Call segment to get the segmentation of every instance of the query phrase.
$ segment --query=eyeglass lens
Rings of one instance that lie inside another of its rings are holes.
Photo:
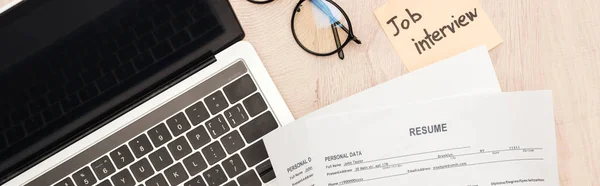
[[[298,8],[295,11],[294,22],[293,20],[294,30],[298,42],[307,49],[315,53],[322,54],[331,53],[339,48],[350,39],[347,28],[348,23],[347,18],[343,15],[339,9],[328,1],[322,0],[306,0],[300,4]]]

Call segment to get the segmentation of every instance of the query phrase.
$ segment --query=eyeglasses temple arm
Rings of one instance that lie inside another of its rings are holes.
[[[334,39],[336,44],[336,48],[340,48],[341,46],[341,44],[338,31],[335,24],[332,24],[331,26],[333,33]],[[344,53],[342,49],[340,49],[338,53],[338,57],[343,60],[345,56],[344,57]]]
[[[323,1],[324,0],[310,0],[315,6],[325,14],[327,15],[330,20],[331,23],[336,25],[343,29],[347,34],[350,34],[350,31],[342,24],[337,20],[329,8]],[[360,44],[362,43],[357,37],[352,34],[351,36],[352,38],[351,39],[358,44]]]
[[[342,24],[341,24],[338,20],[335,24],[341,28],[342,28],[342,30],[346,32],[348,34],[350,34],[350,31]],[[352,34],[351,37],[352,37],[351,39],[358,44],[361,44],[362,43],[356,36]]]

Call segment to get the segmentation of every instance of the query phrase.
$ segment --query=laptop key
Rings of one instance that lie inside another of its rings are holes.
[[[275,174],[272,166],[270,160],[268,160],[260,164],[256,167],[256,170],[263,183],[266,183],[276,178],[276,176]]]
[[[164,146],[149,155],[148,158],[150,159],[151,163],[154,167],[157,172],[159,172],[163,169],[170,165],[172,162],[173,164],[173,160]]]
[[[223,137],[220,140],[224,147],[226,151],[230,154],[234,153],[235,152],[245,146],[245,144],[237,130],[236,130],[227,134]]]
[[[260,180],[257,176],[254,170],[251,170],[247,172],[238,177],[237,180],[240,184],[240,186],[261,186],[262,184]]]
[[[191,106],[186,109],[185,112],[192,124],[193,125],[197,125],[204,121],[210,117],[210,113],[209,115],[208,112],[202,101],[200,101]]]
[[[255,94],[245,99],[243,102],[244,105],[247,110],[248,114],[252,117],[256,116],[257,115],[263,111],[267,109],[267,104],[266,106],[265,102],[260,94],[261,93],[255,93]]]
[[[199,152],[195,152],[195,153],[191,155],[183,160],[183,163],[187,170],[190,175],[193,176],[199,173],[208,167],[202,156]]]
[[[109,180],[106,180],[102,182],[95,186],[113,186]]]
[[[197,149],[203,146],[211,141],[211,139],[209,135],[206,131],[203,125],[201,125],[196,127],[185,135],[187,136],[187,137],[189,141],[194,149]]]
[[[91,162],[91,167],[93,171],[96,175],[99,180],[101,180],[105,178],[110,175],[116,171],[111,161],[108,156],[103,156],[103,157],[99,159],[92,163]]]
[[[178,163],[168,168],[164,171],[164,173],[170,185],[174,186],[179,184],[183,182],[189,178],[189,177],[185,171],[181,163]]]
[[[71,178],[68,177],[66,178],[54,185],[55,186],[75,186],[75,185],[71,179]]]
[[[242,161],[242,160],[238,154],[234,154],[236,155],[232,156],[221,163],[229,178],[232,178],[245,171],[246,169],[246,167]]]
[[[216,141],[205,147],[201,150],[209,165],[212,165],[216,163],[226,157],[226,154],[222,148],[218,141]]]
[[[205,98],[204,101],[206,104],[212,115],[216,114],[229,106],[229,105],[222,92],[220,91],[218,91],[214,93]]]
[[[198,176],[194,178],[184,184],[184,186],[206,186],[206,185],[202,177],[200,176]]]
[[[114,150],[109,154],[117,169],[120,169],[126,166],[134,161],[133,155],[132,155],[127,146],[128,145],[122,145],[122,146]]]
[[[133,175],[138,182],[140,182],[145,179],[153,175],[154,173],[154,171],[149,162],[147,158],[144,158],[131,165],[130,168]]]
[[[160,123],[160,124],[156,126],[147,132],[148,135],[155,147],[158,147],[171,140],[172,138],[171,134],[170,133],[166,127],[164,123]]]
[[[253,92],[257,90],[257,89],[250,75],[246,74],[223,88],[223,90],[227,96],[227,97],[231,103],[234,103],[249,95]]]
[[[179,138],[168,144],[167,146],[172,155],[175,160],[178,160],[184,157],[190,153],[192,152],[192,150],[189,145],[186,139],[183,136]]]
[[[212,167],[203,173],[203,176],[204,178],[208,184],[208,186],[218,186],[222,184],[228,180],[227,175],[226,177],[225,173],[220,166],[221,165],[217,165],[213,167]]]
[[[278,127],[278,123],[275,120],[272,114],[268,111],[248,122],[240,127],[240,131],[242,134],[247,143],[251,143],[255,141],[265,135],[274,130]]]
[[[115,186],[134,186],[135,184],[135,180],[133,180],[133,176],[131,176],[131,174],[128,169],[123,169],[122,171],[110,177],[111,182],[112,181]]]
[[[134,179],[128,169],[125,169],[116,174],[111,177],[111,181],[113,182],[115,186],[133,186],[137,183],[134,180]]]
[[[226,121],[221,114],[220,114],[205,122],[205,126],[206,126],[209,133],[212,137],[214,139],[216,139],[230,130],[229,126],[228,126]]]
[[[136,158],[139,158],[145,155],[153,150],[153,147],[147,137],[146,134],[142,134],[132,140],[128,143]]]
[[[224,114],[227,119],[228,123],[230,124],[232,128],[234,128],[238,126],[248,120],[248,116],[245,111],[241,104],[238,103],[238,104],[225,111]]]
[[[151,178],[145,182],[145,185],[148,186],[169,186],[163,175],[164,174],[159,173],[159,174]]]
[[[261,140],[256,143],[246,148],[241,151],[241,154],[245,161],[248,167],[251,167],[268,158],[268,154],[266,150],[265,146],[262,140]]]
[[[96,183],[97,181],[90,169],[90,168],[86,166],[82,169],[76,172],[72,175],[73,179],[77,186],[90,186]]]
[[[222,186],[238,186],[238,184],[234,181],[233,180],[224,185]]]
[[[181,134],[190,129],[191,126],[190,125],[185,115],[181,112],[180,112],[168,119],[167,120],[166,122],[169,128],[175,137],[179,136]]]

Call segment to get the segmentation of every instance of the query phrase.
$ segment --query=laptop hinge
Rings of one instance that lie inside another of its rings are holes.
[[[203,66],[202,64],[206,65],[207,66],[215,62],[216,62],[216,58],[214,53],[213,51],[209,51],[205,53],[192,61],[191,64],[199,64],[202,66]]]

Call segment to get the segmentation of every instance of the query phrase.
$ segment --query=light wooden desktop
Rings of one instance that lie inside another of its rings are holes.
[[[515,91],[553,89],[555,117],[557,133],[561,186],[581,186],[600,185],[600,17],[597,11],[600,10],[600,2],[593,0],[565,1],[550,0],[483,0],[482,5],[505,41],[490,52],[503,91]],[[388,0],[335,0],[348,14],[354,27],[354,32],[363,41],[362,46],[351,42],[344,50],[346,56],[345,60],[341,60],[335,55],[327,57],[319,57],[308,54],[295,43],[290,30],[291,14],[298,0],[276,0],[272,4],[256,5],[243,0],[232,0],[233,7],[246,32],[246,40],[252,43],[255,47],[295,117],[299,117],[365,89],[408,72],[375,18],[373,11]]]
[[[490,52],[503,91],[515,91],[553,89],[555,117],[557,131],[560,177],[562,186],[581,186],[600,185],[600,33],[600,17],[597,12],[600,8],[600,2],[595,0],[563,1],[553,0],[482,0],[483,6],[505,42]],[[354,32],[363,41],[362,46],[351,42],[345,49],[346,60],[339,60],[336,55],[325,57],[316,57],[305,52],[294,42],[290,29],[291,12],[298,0],[276,0],[272,4],[256,5],[243,0],[230,0],[246,33],[246,40],[253,44],[292,112],[297,118],[343,98],[408,72],[377,22],[373,11],[388,0],[335,0],[349,15],[354,27]],[[0,7],[5,4],[13,0],[0,0]]]

